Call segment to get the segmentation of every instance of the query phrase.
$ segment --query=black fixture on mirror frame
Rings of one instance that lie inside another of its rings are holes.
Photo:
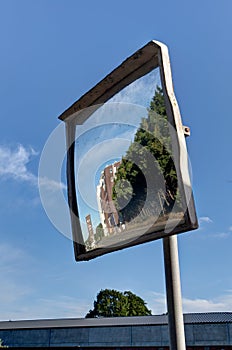
[[[66,128],[67,166],[68,203],[70,212],[74,249],[76,261],[89,260],[101,255],[135,245],[165,237],[171,235],[184,232],[198,228],[198,224],[197,220],[188,167],[188,156],[186,147],[185,136],[189,136],[189,128],[182,125],[179,109],[174,93],[169,56],[167,46],[157,41],[151,41],[134,53],[96,85],[58,117],[65,122]],[[181,199],[184,210],[183,217],[179,224],[170,228],[167,224],[162,228],[147,231],[140,235],[131,239],[126,240],[119,244],[109,245],[87,249],[80,222],[76,187],[75,158],[76,126],[84,124],[96,110],[119,92],[130,84],[154,70],[155,68],[159,69],[162,88],[168,122],[171,124],[175,131],[175,136],[172,135],[173,156],[175,165],[178,182],[178,187],[181,193]]]

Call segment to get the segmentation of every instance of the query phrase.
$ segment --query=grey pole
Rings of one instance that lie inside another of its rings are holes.
[[[179,263],[178,250],[177,235],[167,237],[163,238],[164,261],[165,269],[166,287],[166,291],[168,314],[169,333],[170,343],[170,350],[186,350],[183,315],[182,308],[181,289],[180,276]]]

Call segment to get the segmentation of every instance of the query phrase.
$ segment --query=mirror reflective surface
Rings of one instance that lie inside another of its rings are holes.
[[[178,152],[178,144],[176,130],[172,121],[168,119],[165,104],[165,98],[161,83],[159,67],[130,84],[120,91],[104,104],[100,105],[82,125],[76,125],[75,160],[76,193],[81,231],[86,252],[100,248],[119,247],[137,240],[141,236],[157,233],[157,238],[163,237],[163,232],[170,232],[177,227],[185,224],[186,199],[181,185]]]

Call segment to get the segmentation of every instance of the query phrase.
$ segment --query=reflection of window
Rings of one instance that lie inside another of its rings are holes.
[[[112,173],[112,168],[110,168],[110,173]]]

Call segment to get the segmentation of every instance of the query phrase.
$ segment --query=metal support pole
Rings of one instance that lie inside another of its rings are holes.
[[[164,262],[165,267],[166,287],[166,291],[168,314],[169,331],[170,345],[170,350],[186,350],[185,340],[184,325],[182,309],[181,289],[179,265],[178,250],[177,235],[167,237],[163,238]]]

